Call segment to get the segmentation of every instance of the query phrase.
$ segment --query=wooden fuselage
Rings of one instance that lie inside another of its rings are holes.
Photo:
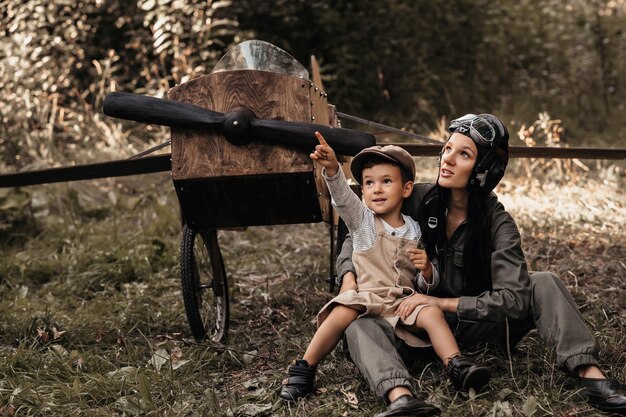
[[[262,225],[302,223],[329,221],[331,214],[330,198],[318,165],[313,163],[308,154],[285,146],[255,141],[239,146],[231,144],[219,131],[208,130],[172,128],[172,178],[180,201],[183,221],[192,226],[202,228],[221,228]],[[277,73],[253,70],[236,70],[211,73],[172,88],[168,98],[225,113],[242,107],[251,110],[258,119],[270,119],[305,122],[336,127],[335,107],[327,103],[327,95],[309,80]]]

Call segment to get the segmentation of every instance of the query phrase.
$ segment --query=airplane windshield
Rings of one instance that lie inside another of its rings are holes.
[[[255,70],[273,72],[306,79],[309,79],[309,74],[305,67],[294,58],[283,50],[270,43],[259,40],[249,40],[241,43],[233,47],[220,59],[211,72],[212,73],[225,71],[244,70]]]

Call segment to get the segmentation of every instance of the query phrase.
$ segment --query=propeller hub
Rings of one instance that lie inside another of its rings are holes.
[[[224,121],[223,134],[228,141],[234,145],[239,146],[250,143],[253,139],[250,133],[250,128],[252,121],[256,119],[255,114],[250,110],[246,108],[240,108],[224,114]]]

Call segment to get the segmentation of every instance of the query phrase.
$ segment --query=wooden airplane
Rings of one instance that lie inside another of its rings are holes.
[[[336,108],[328,103],[327,94],[309,78],[307,70],[289,54],[267,42],[252,40],[237,45],[229,50],[210,73],[176,86],[169,91],[169,100],[121,92],[111,93],[106,97],[103,108],[105,114],[112,117],[171,127],[171,155],[145,156],[147,152],[128,160],[1,175],[0,187],[9,187],[136,174],[170,170],[179,202],[182,221],[181,259],[182,289],[186,312],[193,336],[198,339],[223,340],[227,334],[229,319],[228,281],[217,238],[217,229],[267,225],[324,222],[329,223],[331,247],[331,292],[334,284],[334,264],[338,219],[333,213],[328,190],[316,164],[308,156],[318,142],[313,132],[320,131],[339,155],[350,156],[376,143],[372,134],[338,127]]]

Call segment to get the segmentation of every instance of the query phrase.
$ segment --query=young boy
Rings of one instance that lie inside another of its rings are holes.
[[[433,347],[446,366],[450,358],[460,355],[458,346],[439,308],[429,305],[403,306],[403,312],[395,311],[401,301],[415,292],[415,288],[427,293],[438,284],[438,274],[423,250],[418,248],[421,232],[418,224],[408,216],[401,214],[403,200],[412,194],[415,166],[411,155],[401,147],[390,145],[366,148],[354,157],[351,166],[353,177],[362,184],[363,202],[352,192],[343,174],[333,150],[317,131],[318,144],[310,157],[324,168],[322,173],[328,185],[334,205],[352,234],[354,247],[353,260],[358,276],[357,287],[341,293],[324,306],[317,316],[318,328],[302,359],[296,360],[288,369],[288,376],[279,395],[284,401],[293,401],[312,392],[317,365],[335,348],[349,324],[363,314],[381,316],[389,322],[398,336],[412,347]],[[463,389],[473,388],[478,392],[490,378],[488,369],[476,366],[458,377],[463,380],[452,382]]]

